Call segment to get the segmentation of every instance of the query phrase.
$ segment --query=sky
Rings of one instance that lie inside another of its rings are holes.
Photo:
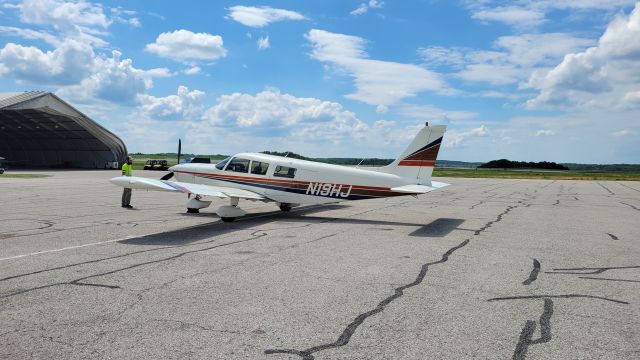
[[[51,91],[121,137],[131,152],[175,152],[180,137],[185,152],[205,154],[231,154],[236,152],[269,150],[290,151],[313,157],[396,157],[426,122],[448,125],[439,159],[474,161],[500,159],[589,163],[640,163],[640,2],[621,0],[518,0],[514,1],[466,0],[381,1],[377,0],[301,1],[129,1],[0,0],[0,92]]]

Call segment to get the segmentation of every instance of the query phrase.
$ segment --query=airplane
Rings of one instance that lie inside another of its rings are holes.
[[[221,206],[215,211],[222,221],[229,222],[247,213],[238,206],[240,199],[275,203],[284,212],[303,204],[327,204],[349,201],[422,194],[450,185],[431,180],[432,172],[446,129],[445,125],[429,126],[427,122],[410,144],[398,158],[387,166],[366,169],[339,165],[335,165],[259,153],[238,153],[215,164],[197,163],[182,163],[169,168],[170,173],[159,179],[121,176],[110,179],[113,184],[126,188],[185,193],[189,195],[186,204],[188,213],[196,213],[210,205],[212,201],[203,200],[204,196],[230,199],[229,205]],[[177,181],[168,181],[175,175]]]

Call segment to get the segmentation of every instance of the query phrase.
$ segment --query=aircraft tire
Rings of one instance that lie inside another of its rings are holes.
[[[199,213],[199,209],[195,208],[187,208],[187,213]]]
[[[235,217],[221,217],[221,220],[224,222],[233,222],[235,219]]]
[[[279,207],[281,211],[288,212],[292,209],[291,205],[283,203],[279,205]]]

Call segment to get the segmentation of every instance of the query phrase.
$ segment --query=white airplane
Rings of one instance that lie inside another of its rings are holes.
[[[446,127],[442,125],[430,127],[426,124],[398,159],[386,166],[366,169],[321,163],[258,153],[240,153],[213,164],[186,163],[173,166],[169,169],[171,173],[159,180],[140,177],[117,177],[110,179],[112,183],[126,188],[187,193],[189,198],[185,206],[191,214],[209,206],[212,202],[201,199],[206,196],[230,199],[230,204],[218,208],[216,212],[224,222],[228,222],[247,213],[238,207],[240,199],[255,201],[275,202],[283,212],[302,204],[326,204],[347,201],[399,196],[424,194],[449,185],[431,180],[432,173]],[[174,174],[177,181],[168,181]]]

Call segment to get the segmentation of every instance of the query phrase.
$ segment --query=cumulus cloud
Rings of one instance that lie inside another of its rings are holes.
[[[554,65],[563,58],[565,54],[583,49],[594,44],[594,40],[578,37],[564,33],[544,33],[540,34],[524,34],[499,37],[493,44],[494,50],[476,50],[468,48],[457,47],[447,48],[436,46],[418,49],[418,53],[429,67],[449,68],[456,72],[456,76],[468,82],[484,82],[496,85],[515,84],[527,80],[534,71]]]
[[[483,137],[489,136],[489,129],[484,125],[478,126],[480,127],[463,130],[457,130],[448,131],[444,137],[443,143],[445,148],[450,148],[461,147],[467,145],[466,142],[472,138]]]
[[[517,1],[515,5],[504,6],[504,1],[484,0],[466,0],[465,3],[470,12],[473,19],[489,22],[490,21],[500,22],[518,28],[525,28],[538,26],[546,21],[546,14],[553,11],[562,10],[579,10],[583,11],[594,10],[614,10],[624,6],[633,6],[636,0],[525,0]]]
[[[238,6],[229,7],[230,12],[228,16],[235,21],[249,27],[264,27],[274,22],[289,20],[303,20],[307,18],[303,15],[294,11],[284,9],[280,9],[263,6],[264,7]]]
[[[94,65],[94,51],[88,44],[78,42],[74,40],[68,40],[53,51],[43,51],[35,47],[27,47],[12,43],[6,44],[0,51],[0,76],[11,77],[19,81],[24,81],[38,84],[65,85],[77,83],[91,73]]]
[[[450,48],[439,46],[430,46],[432,47],[419,48],[417,52],[420,57],[431,67],[440,67],[444,66],[458,68],[463,66],[467,62],[466,57],[471,50],[467,48],[454,47]]]
[[[122,54],[118,51],[113,51],[111,58],[95,57],[92,72],[77,85],[67,86],[59,90],[60,95],[66,97],[82,102],[97,99],[125,105],[135,105],[138,100],[138,96],[153,86],[153,78],[170,76],[170,72],[163,68],[147,70],[143,70],[135,68],[131,59],[121,59]]]
[[[357,8],[350,12],[350,14],[356,16],[364,14],[371,8],[382,8],[384,5],[384,1],[371,0],[367,3],[364,3],[360,4]]]
[[[597,45],[582,52],[567,54],[561,63],[546,73],[538,73],[531,77],[528,85],[541,91],[539,95],[526,103],[529,108],[574,105],[593,105],[598,103],[602,106],[609,106],[614,102],[618,102],[637,85],[636,81],[640,76],[640,42],[636,39],[640,39],[640,4],[639,2],[629,16],[619,15],[609,24],[606,30],[599,40]],[[601,96],[607,92],[610,96]]]
[[[632,131],[627,129],[623,129],[623,130],[618,131],[611,134],[615,137],[623,137],[628,136],[634,134],[636,134]]]
[[[63,42],[58,37],[50,33],[43,31],[34,30],[8,26],[0,26],[0,33],[4,33],[10,35],[32,40],[41,40],[49,44],[55,46],[60,46]]]
[[[323,30],[313,29],[305,35],[312,45],[311,56],[320,61],[330,64],[337,70],[347,74],[354,78],[356,89],[355,93],[345,96],[371,105],[390,105],[404,98],[414,96],[421,91],[431,91],[443,94],[448,94],[452,91],[437,74],[416,65],[368,59],[364,48],[365,40],[359,37],[333,33]]]
[[[201,72],[201,68],[197,66],[192,66],[194,67],[190,67],[182,71],[184,74],[189,75],[195,75],[200,73]]]
[[[545,16],[543,12],[537,10],[529,9],[513,6],[508,6],[506,7],[499,7],[480,10],[472,14],[472,18],[485,21],[496,21],[505,23],[510,25],[523,26],[534,26],[543,22]]]
[[[124,24],[127,24],[133,27],[140,27],[141,25],[140,19],[134,16],[138,13],[134,11],[124,9],[120,7],[114,7],[110,9],[113,21]]]
[[[106,28],[112,23],[105,14],[101,5],[88,2],[83,0],[75,1],[51,0],[24,0],[20,6],[21,14],[21,20],[26,23],[44,25],[52,24],[58,28],[64,28],[69,26],[96,27]]]
[[[262,50],[267,49],[270,47],[269,37],[267,36],[265,37],[261,37],[257,42],[258,49]]]
[[[20,19],[23,23],[41,26],[51,27],[60,33],[60,38],[63,40],[73,39],[77,41],[84,42],[97,46],[103,47],[107,45],[106,41],[102,39],[107,33],[107,29],[113,22],[105,13],[102,5],[88,2],[83,0],[75,1],[53,0],[25,0],[19,5]]]
[[[186,61],[215,60],[220,58],[226,56],[227,51],[223,46],[223,40],[221,36],[204,33],[195,33],[182,29],[171,32],[160,33],[155,42],[146,45],[145,50],[154,54],[177,61]]]
[[[551,136],[555,135],[555,132],[551,130],[545,129],[541,129],[537,131],[536,131],[534,135],[537,137],[542,136]]]
[[[368,11],[369,7],[366,4],[362,3],[357,8],[350,12],[350,14],[356,16],[364,14]]]
[[[446,122],[451,121],[455,121],[453,122],[468,120],[475,118],[478,114],[470,111],[446,110],[440,108],[432,105],[403,105],[399,107],[399,113],[407,118],[421,121],[442,121]]]
[[[5,8],[16,10],[18,17],[22,23],[48,29],[44,31],[15,27],[2,26],[0,31],[29,39],[37,39],[42,40],[53,46],[57,46],[69,40],[73,40],[99,47],[105,47],[109,44],[104,38],[109,34],[108,29],[114,22],[128,24],[135,27],[141,26],[140,20],[134,16],[135,12],[119,8],[105,9],[101,4],[93,3],[83,0],[70,1],[58,0],[25,0],[17,4],[4,4]]]
[[[204,106],[203,102],[205,93],[198,90],[189,91],[187,87],[182,85],[178,87],[177,95],[171,95],[164,97],[156,97],[144,94],[140,95],[138,99],[141,109],[145,115],[153,119],[174,121],[181,120],[198,120],[201,116],[204,110]]]
[[[636,91],[630,91],[626,93],[623,97],[622,102],[622,108],[631,109],[633,109],[640,108],[640,90]]]

